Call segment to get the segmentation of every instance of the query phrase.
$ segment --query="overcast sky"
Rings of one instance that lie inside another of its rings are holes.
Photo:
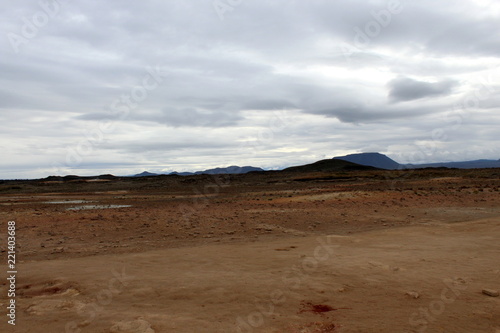
[[[500,4],[497,0],[451,1],[430,1],[242,0],[74,1],[70,0],[10,1],[1,0],[0,112],[0,178],[37,178],[57,174],[95,175],[105,173],[124,175],[142,172],[192,171],[232,165],[249,165],[272,169],[301,164],[350,153],[379,151],[399,161],[416,163],[500,158]]]

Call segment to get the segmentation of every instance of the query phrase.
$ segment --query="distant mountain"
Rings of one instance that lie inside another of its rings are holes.
[[[344,156],[334,157],[334,159],[338,159],[367,166],[372,166],[377,168],[390,170],[405,169],[427,168],[431,167],[435,168],[440,167],[465,169],[482,168],[500,168],[500,160],[485,160],[487,159],[469,161],[453,162],[430,163],[418,164],[401,164],[380,153],[360,153],[358,154],[352,154]]]
[[[63,181],[63,177],[61,176],[49,176],[40,180],[47,181]]]
[[[193,175],[196,173],[190,172],[180,172],[180,173],[175,171],[170,173],[167,175],[172,175],[187,176]]]
[[[142,177],[153,176],[157,176],[160,174],[153,173],[147,172],[149,171],[145,171],[139,174],[134,175],[131,177]]]
[[[500,168],[500,160],[488,160],[486,159],[467,161],[418,164],[401,164],[382,154],[374,152],[366,153],[351,154],[344,156],[340,156],[305,165],[288,167],[282,170],[289,172],[322,172],[339,171],[384,169],[388,170],[407,169],[436,168],[454,168],[463,169],[486,168]],[[243,174],[251,172],[264,172],[265,170],[258,167],[246,166],[242,167],[236,166],[228,166],[230,167],[208,169],[203,171],[191,172],[173,172],[168,175],[172,175],[185,176],[207,174],[211,175],[222,174]],[[110,173],[105,175],[80,177],[76,175],[56,176],[50,176],[44,179],[46,181],[86,181],[94,179],[103,180],[112,180],[118,178]],[[166,175],[145,171],[138,174],[125,177],[144,177]]]
[[[342,171],[367,170],[376,170],[376,167],[362,165],[339,159],[325,159],[314,163],[300,166],[295,166],[284,169],[283,171],[292,172],[319,172]]]
[[[195,174],[244,174],[250,172],[261,171],[265,171],[261,168],[249,166],[240,167],[238,166],[230,166],[225,168],[221,168],[207,169],[209,170],[195,172]]]
[[[385,155],[378,153],[374,152],[372,153],[364,153],[352,154],[344,156],[334,157],[334,159],[342,160],[347,161],[358,164],[367,166],[371,166],[377,168],[391,170],[395,170],[403,167],[398,163]]]
[[[83,177],[76,175],[67,175],[63,177],[63,181],[71,181],[83,179],[85,177]]]
[[[174,175],[185,176],[205,174],[242,174],[250,172],[261,171],[265,171],[261,168],[248,166],[241,167],[237,166],[231,166],[224,168],[218,168],[208,169],[203,171],[189,172],[172,172],[167,175]],[[137,174],[131,177],[138,177],[157,176],[161,174],[152,173],[145,171],[143,173]]]
[[[500,168],[500,160],[490,160],[482,159],[478,160],[455,162],[443,162],[439,163],[417,164],[407,164],[403,166],[410,169],[417,168],[440,167],[453,168],[465,169],[484,168]]]
[[[47,181],[69,181],[90,180],[112,180],[117,178],[119,178],[111,174],[102,174],[104,175],[92,176],[80,176],[76,175],[56,176],[49,176],[45,178],[44,178],[40,180]]]
[[[98,179],[111,180],[112,180],[117,178],[119,178],[111,174],[103,174],[105,175],[100,175],[94,178]]]

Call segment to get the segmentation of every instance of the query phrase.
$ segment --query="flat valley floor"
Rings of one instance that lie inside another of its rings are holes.
[[[417,171],[363,171],[299,174],[278,172],[227,176],[210,176],[126,178],[98,180],[7,182],[0,184],[1,296],[0,332],[107,332],[142,333],[165,332],[368,332],[500,332],[500,298],[482,294],[483,289],[500,290],[500,169],[470,170],[426,169]],[[7,324],[7,221],[16,221],[16,326]]]

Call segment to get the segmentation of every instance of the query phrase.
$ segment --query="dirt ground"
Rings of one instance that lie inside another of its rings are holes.
[[[483,289],[500,290],[500,170],[430,170],[417,171],[384,171],[301,174],[266,173],[234,176],[152,177],[135,179],[11,182],[0,184],[0,235],[2,256],[0,301],[3,311],[0,332],[115,332],[136,333],[172,332],[500,332],[500,298],[482,294]],[[7,221],[16,221],[16,326],[7,324],[7,227]]]

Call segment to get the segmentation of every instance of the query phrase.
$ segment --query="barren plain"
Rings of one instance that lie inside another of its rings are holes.
[[[165,332],[399,332],[500,332],[500,298],[483,294],[483,289],[500,290],[500,169],[467,170],[426,169],[403,171],[365,171],[306,173],[269,172],[234,175],[165,176],[134,178],[20,181],[4,181],[0,186],[0,235],[2,255],[1,275],[7,276],[7,221],[15,221],[17,246],[16,307],[16,326],[7,324],[8,281],[2,277],[0,302],[3,310],[0,332],[107,332],[142,333]]]

